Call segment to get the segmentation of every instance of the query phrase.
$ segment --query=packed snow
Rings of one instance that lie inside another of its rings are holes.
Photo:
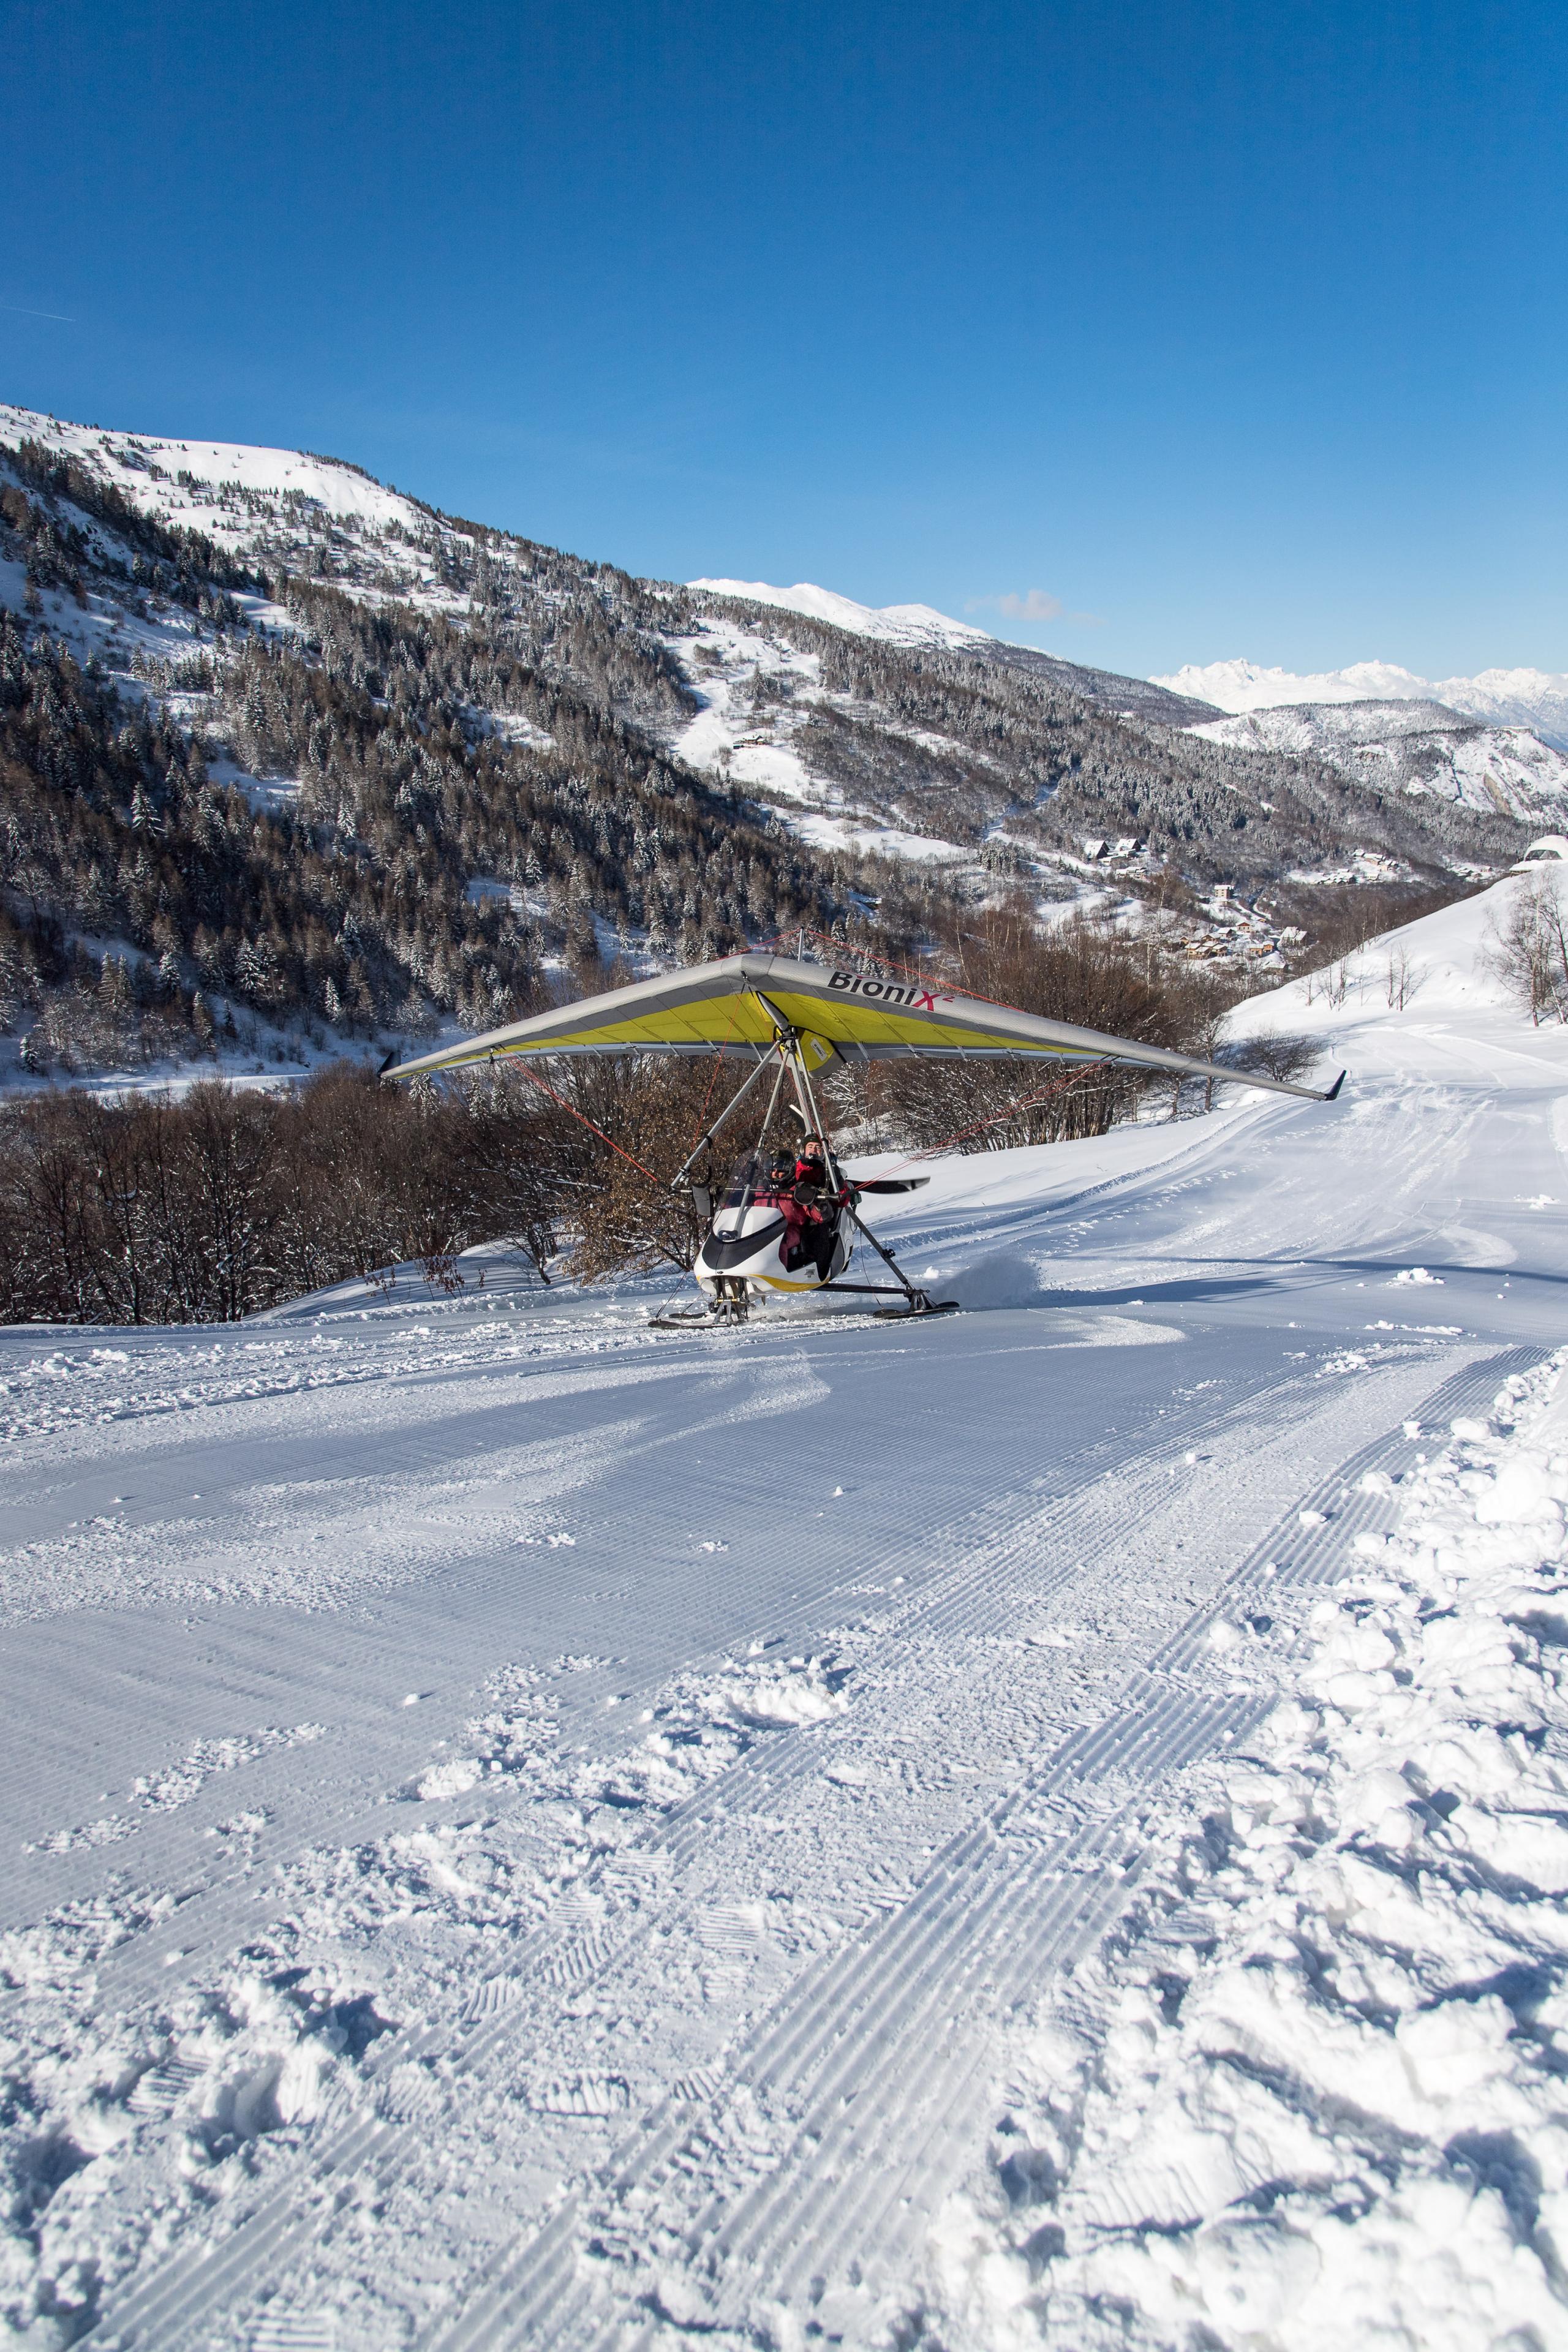
[[[14,1330],[0,1335],[0,1437],[5,1444],[0,2021],[7,2090],[0,2325],[26,2347],[473,2347],[645,2344],[1131,2347],[1546,2347],[1568,2336],[1564,1719],[1568,1032],[1531,1028],[1491,969],[1490,942],[1529,874],[1365,949],[1334,978],[1252,1001],[1236,1024],[1307,1031],[1350,1076],[1336,1104],[1234,1097],[1208,1118],[1151,1118],[1095,1141],[926,1161],[931,1182],[878,1222],[912,1276],[966,1311],[908,1328],[825,1300],[711,1336],[650,1328],[658,1286],[541,1289],[502,1247],[472,1255],[457,1296],[349,1285],[237,1328]]]

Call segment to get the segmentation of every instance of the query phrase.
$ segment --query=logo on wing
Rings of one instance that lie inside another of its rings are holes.
[[[938,999],[931,989],[917,985],[904,985],[863,974],[833,971],[829,976],[828,986],[835,991],[902,1009],[935,1012]]]

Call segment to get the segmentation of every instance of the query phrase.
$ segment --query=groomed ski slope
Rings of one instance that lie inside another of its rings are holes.
[[[809,1311],[730,1336],[651,1332],[643,1295],[541,1296],[494,1255],[458,1300],[342,1292],[235,1330],[5,1333],[1,1940],[9,2206],[0,2278],[9,2342],[194,2348],[911,2345],[1542,2347],[1568,2336],[1564,1706],[1559,1692],[1568,1435],[1555,1353],[1568,1337],[1568,1033],[1531,1030],[1481,968],[1485,929],[1517,881],[1402,933],[1406,1004],[1391,1007],[1387,944],[1365,951],[1337,1006],[1288,989],[1247,1020],[1318,1028],[1352,1076],[1334,1107],[1260,1099],[1084,1145],[952,1160],[883,1227],[913,1273],[971,1310],[919,1330]]]

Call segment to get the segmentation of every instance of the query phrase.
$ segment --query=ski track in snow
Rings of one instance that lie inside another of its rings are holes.
[[[4,1333],[0,1686],[14,1731],[0,1780],[0,2010],[10,2220],[0,2250],[0,2326],[29,2347],[634,2346],[699,2333],[720,2344],[1307,2346],[1289,2314],[1321,2277],[1350,2281],[1321,2324],[1345,2336],[1398,2301],[1434,2233],[1513,2268],[1461,2342],[1546,2343],[1565,2319],[1550,2196],[1521,2201],[1500,2136],[1530,2130],[1537,2172],[1557,2161],[1546,2093],[1496,2053],[1551,2024],[1549,1905],[1509,1874],[1552,1840],[1456,1778],[1447,1831],[1416,1808],[1398,1854],[1365,1807],[1416,1752],[1393,1718],[1394,1663],[1437,1590],[1463,1615],[1465,1561],[1493,1488],[1523,1496],[1508,1544],[1551,1527],[1551,1461],[1509,1486],[1561,1346],[1567,1041],[1436,990],[1403,1017],[1361,1019],[1341,1105],[1255,1104],[1057,1150],[946,1162],[889,1224],[905,1265],[971,1311],[918,1331],[812,1314],[701,1338],[649,1331],[640,1293],[362,1306],[347,1291],[237,1331]],[[1295,2121],[1227,2104],[1238,2063],[1212,2034],[1270,1958],[1287,2024],[1297,1979],[1268,1938],[1295,1872],[1395,1868],[1458,1832],[1494,1874],[1475,1944],[1529,1946],[1530,1988],[1451,1972],[1474,2029],[1427,2046],[1433,1979],[1408,1998],[1364,1958],[1356,2026],[1497,2091],[1457,2108],[1445,2090],[1335,2137],[1304,2039]],[[1524,1648],[1495,1656],[1497,1706],[1552,1715],[1550,1594]],[[1541,1762],[1513,1811],[1552,1812]],[[1304,1787],[1334,1801],[1308,1840]]]

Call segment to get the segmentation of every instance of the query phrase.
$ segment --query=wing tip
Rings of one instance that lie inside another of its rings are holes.
[[[1337,1100],[1348,1072],[1342,1067],[1332,1085],[1321,1097],[1323,1101],[1331,1103]]]
[[[395,1046],[389,1050],[378,1067],[377,1074],[378,1080],[386,1077],[396,1059],[398,1050]]]

